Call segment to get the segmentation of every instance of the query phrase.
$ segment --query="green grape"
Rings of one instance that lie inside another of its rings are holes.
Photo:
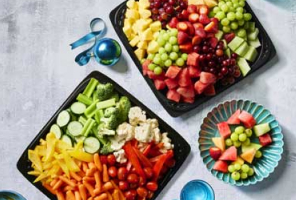
[[[237,21],[238,20],[242,20],[244,16],[243,15],[242,13],[237,11],[235,14],[236,16]]]
[[[242,38],[244,38],[246,35],[246,30],[244,29],[239,29],[237,33],[238,36]]]
[[[243,7],[237,7],[236,10],[238,12],[243,13],[244,11]]]
[[[235,171],[235,169],[234,165],[229,165],[228,167],[228,171],[231,173]]]
[[[233,7],[233,3],[229,1],[227,3],[226,1],[226,5],[230,8]]]
[[[239,6],[244,7],[245,6],[245,2],[243,1],[241,1],[237,4],[239,4]]]
[[[246,141],[247,137],[248,136],[244,133],[243,133],[239,135],[239,141],[243,142]]]
[[[238,23],[239,26],[243,26],[245,22],[244,20],[239,20]]]
[[[215,13],[212,11],[210,11],[209,16],[210,18],[215,17]]]
[[[152,63],[151,62],[148,66],[148,69],[152,71],[155,69],[156,65]]]
[[[238,3],[240,1],[238,0],[232,0],[232,3]]]
[[[243,143],[243,145],[247,146],[251,145],[249,144],[251,143],[249,138],[247,138]]]
[[[230,139],[231,137],[231,139],[233,142],[238,141],[239,137],[240,136],[236,133],[232,133]]]
[[[244,13],[244,20],[246,21],[250,21],[252,19],[252,15],[249,13]]]
[[[234,172],[231,174],[231,178],[236,181],[238,181],[240,178],[240,173],[238,172]]]
[[[171,52],[169,56],[171,58],[169,59],[176,60],[178,59],[178,54],[175,52]]]
[[[262,152],[258,150],[257,149],[255,156],[257,158],[261,158],[262,156]]]
[[[184,60],[182,58],[178,58],[176,61],[176,65],[177,65],[181,67],[185,64]]]
[[[241,165],[237,163],[235,164],[234,165],[235,170],[237,170],[237,171],[241,169]]]
[[[153,60],[155,55],[153,54],[148,54],[147,60],[148,59],[149,60]]]
[[[181,57],[185,62],[187,60],[188,56],[186,53],[183,53],[181,56]]]
[[[236,30],[238,27],[238,23],[236,22],[231,22],[230,27],[232,30]]]
[[[251,137],[253,132],[252,131],[251,129],[246,129],[245,132],[248,137]]]
[[[229,33],[231,30],[232,29],[228,26],[223,26],[222,30],[224,31],[222,32]]]
[[[159,55],[156,55],[153,60],[154,63],[158,65],[161,63],[161,59]]]
[[[248,178],[248,174],[244,172],[243,171],[240,175],[241,179],[247,179]]]
[[[162,55],[161,53],[161,60],[164,61],[168,59],[168,57],[167,53],[163,53]]]
[[[160,64],[158,65],[162,68],[165,66],[163,61],[161,60]]]
[[[178,37],[172,36],[169,38],[169,43],[173,45],[177,44],[178,43],[177,38]]]
[[[249,29],[249,23],[250,22],[246,21],[243,28],[246,30]]]
[[[162,29],[160,32],[161,36],[162,35],[166,33],[166,30]]]
[[[239,141],[235,141],[234,143],[233,141],[234,146],[238,148],[239,147],[241,146],[241,142]]]
[[[239,126],[235,128],[235,133],[240,134],[244,132],[245,130],[246,129],[242,126]]]
[[[170,30],[170,34],[171,36],[175,36],[175,38],[178,34],[178,30],[174,28]]]
[[[248,172],[250,168],[247,164],[243,164],[241,168],[242,172],[248,173],[246,172]]]
[[[157,67],[154,69],[154,73],[157,75],[160,75],[162,72],[162,68],[161,67]]]
[[[166,34],[163,34],[163,39],[167,41],[169,40],[170,36],[168,33],[164,33]]]
[[[172,45],[170,43],[166,43],[165,45],[165,49],[167,52],[171,52],[172,50]]]
[[[222,19],[221,23],[224,27],[225,26],[229,25],[230,22],[229,21],[227,18],[223,18],[225,19]]]
[[[144,58],[143,57],[140,61],[142,65],[144,63],[146,59]]]
[[[226,5],[228,4],[224,4],[221,6],[221,10],[226,13],[227,11],[228,13],[229,7]]]
[[[157,40],[158,45],[160,46],[164,46],[166,42],[163,38],[159,36]]]
[[[217,18],[221,21],[222,19],[226,17],[225,13],[223,11],[219,11],[215,16]]]
[[[164,64],[166,67],[170,67],[172,64],[172,60],[168,59],[164,62]]]
[[[233,145],[232,140],[228,138],[228,140],[227,138],[225,142],[226,146],[232,146]]]
[[[160,53],[158,54],[162,54],[166,53],[165,49],[162,47],[160,47],[158,51]]]
[[[229,8],[229,12],[235,12],[236,11],[234,7],[233,6]]]
[[[224,1],[220,1],[218,4],[218,5],[221,9],[222,5],[226,4],[225,3]]]
[[[220,11],[222,10],[217,6],[213,8],[213,11],[215,14],[219,12]]]
[[[234,21],[236,18],[236,16],[234,12],[229,12],[228,14],[227,12],[227,17],[230,21]]]
[[[253,168],[250,168],[248,172],[248,176],[253,176],[254,175],[254,171]]]
[[[179,46],[177,45],[173,45],[172,50],[174,52],[178,53],[179,51]]]

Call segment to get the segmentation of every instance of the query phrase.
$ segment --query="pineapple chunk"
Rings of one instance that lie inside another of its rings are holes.
[[[129,43],[132,47],[135,47],[138,43],[140,40],[139,36],[135,36]]]
[[[129,0],[129,2],[128,0],[126,4],[128,8],[133,9],[138,9],[138,4],[134,1],[136,0]]]
[[[205,4],[210,8],[216,7],[215,6],[218,4],[217,0],[204,0]]]
[[[155,32],[154,32],[153,36],[153,40],[156,40],[157,39],[159,35],[159,31]]]
[[[123,31],[129,40],[131,38],[132,30],[130,26],[124,26],[123,29]]]
[[[138,48],[141,49],[146,50],[148,45],[147,42],[148,41],[140,41],[137,45]]]
[[[138,48],[138,49],[134,51],[134,52],[139,60],[142,60],[145,56],[145,50],[141,49]]]
[[[151,54],[156,54],[154,53],[158,52],[159,48],[159,46],[157,42],[153,40],[149,43],[147,50],[148,53]]]
[[[132,26],[135,22],[135,20],[131,18],[126,18],[125,17],[124,22],[125,27],[127,25]]]
[[[140,40],[143,41],[147,41],[148,39],[148,41],[153,39],[153,34],[151,29],[149,28],[147,29],[143,32],[140,34]]]
[[[155,32],[161,30],[161,26],[162,28],[161,23],[160,21],[156,21],[151,24],[150,25],[151,30]]]
[[[137,10],[133,9],[127,9],[126,12],[126,17],[129,18],[135,19],[139,19],[140,15],[139,17],[139,12]]]
[[[137,21],[138,23],[138,30],[141,32],[147,29],[151,23],[153,21],[150,19],[141,19]]]
[[[150,5],[149,0],[139,0],[139,8],[141,8],[146,9],[150,7]]]
[[[204,5],[205,4],[204,0],[188,0],[188,5]]]
[[[148,19],[151,15],[151,11],[146,9],[140,9],[139,11],[141,18],[146,19]]]

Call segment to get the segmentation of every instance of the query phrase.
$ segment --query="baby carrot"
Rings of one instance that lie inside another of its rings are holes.
[[[64,192],[71,190],[75,190],[75,188],[68,185],[62,189],[64,190],[62,191],[66,191]]]
[[[126,199],[123,194],[121,190],[119,188],[112,179],[111,182],[115,189],[118,190],[119,194],[121,200],[125,200]]]
[[[56,193],[50,185],[43,183],[45,184],[42,184],[47,190],[53,194],[57,194]]]
[[[85,173],[88,169],[88,167],[87,163],[83,162],[82,167],[82,168]]]
[[[95,178],[93,177],[83,177],[83,179],[81,180],[86,181],[93,184],[95,183]]]
[[[79,182],[79,180],[80,182],[82,178],[74,172],[70,172],[70,176],[74,179]]]
[[[57,183],[59,179],[55,178],[55,179],[51,181],[49,185],[52,187]]]
[[[75,197],[72,191],[70,190],[66,192],[66,200],[74,200],[75,198]]]
[[[89,162],[88,165],[89,168],[96,168],[95,164],[93,162]]]
[[[90,197],[86,200],[94,200],[94,198],[92,197]]]
[[[57,191],[57,199],[60,200],[65,200],[64,194],[60,191]]]
[[[64,181],[59,180],[53,187],[53,190],[57,190],[58,189],[62,186],[63,182]]]
[[[102,193],[101,188],[95,188],[94,191],[94,195],[97,195],[101,193],[101,191]]]
[[[86,188],[85,187],[83,184],[80,184],[78,187],[80,195],[82,199],[83,200],[87,200]]]
[[[109,192],[105,192],[107,193],[108,200],[113,200],[113,199],[110,193]]]
[[[108,182],[109,181],[109,177],[107,169],[107,165],[105,164],[103,164],[103,182]]]
[[[75,200],[81,200],[81,197],[79,192],[77,191],[74,192],[75,196]]]
[[[100,178],[100,174],[97,170],[97,172],[95,172],[94,176],[96,183],[95,187],[101,189],[102,185],[101,176]]]
[[[86,176],[91,177],[93,176],[96,171],[96,168],[94,167],[89,169],[86,171]]]
[[[85,172],[84,171],[80,171],[76,173],[81,177],[84,177],[85,176]]]
[[[114,188],[111,182],[106,182],[103,186],[103,190],[106,191],[110,190]]]
[[[91,195],[93,198],[94,194],[94,187],[92,185],[85,181],[83,181],[83,184]]]
[[[102,164],[100,160],[99,154],[97,152],[94,156],[94,162],[99,171],[101,172],[103,168],[102,169]]]
[[[114,200],[120,200],[119,191],[116,189],[115,189],[112,195]]]
[[[102,193],[102,194],[94,198],[94,200],[104,200],[108,199],[108,195],[106,193]]]
[[[67,184],[72,187],[75,187],[76,185],[76,184],[67,178],[63,176],[59,176],[59,179],[66,183]]]

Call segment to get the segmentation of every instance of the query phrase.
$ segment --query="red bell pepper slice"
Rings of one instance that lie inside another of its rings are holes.
[[[172,150],[169,150],[166,154],[162,154],[159,158],[155,164],[153,168],[154,176],[154,180],[157,181],[159,177],[161,171],[163,167],[165,162],[169,159],[173,157],[173,155],[174,155]]]
[[[151,142],[145,149],[143,152],[144,157],[145,156],[148,156],[152,147],[152,146]]]
[[[153,166],[151,162],[149,160],[145,155],[142,155],[144,154],[137,149],[138,148],[133,147],[133,149],[135,153],[139,159],[140,161],[143,165],[143,166],[152,168]]]
[[[133,167],[135,167],[136,171],[138,174],[138,175],[142,177],[145,181],[146,183],[146,177],[141,165],[136,154],[135,153],[130,142],[127,142],[123,147],[123,148],[125,151],[125,153],[129,161],[132,163]]]

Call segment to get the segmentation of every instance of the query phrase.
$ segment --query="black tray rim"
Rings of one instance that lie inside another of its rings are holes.
[[[76,99],[77,94],[83,91],[88,82],[91,78],[95,78],[102,82],[111,82],[114,86],[115,90],[119,92],[119,93],[128,97],[134,106],[138,106],[142,108],[146,113],[149,117],[157,119],[161,130],[165,130],[169,135],[176,150],[176,146],[182,154],[180,158],[181,160],[176,161],[176,165],[171,169],[169,171],[163,179],[159,183],[158,189],[151,200],[155,200],[157,197],[184,163],[188,157],[191,151],[191,147],[187,141],[174,129],[161,118],[152,111],[135,97],[132,95],[113,80],[99,71],[93,71],[81,81],[78,85],[63,103],[44,126],[27,147],[22,154],[17,163],[16,166],[20,173],[33,185],[37,188],[51,200],[57,200],[56,196],[52,194],[44,188],[40,182],[36,183],[32,183],[35,178],[27,173],[31,167],[27,165],[29,163],[27,154],[28,150],[33,148],[39,144],[39,140],[45,137],[48,132],[51,125],[53,124],[61,110],[63,110],[73,103]]]
[[[245,7],[248,12],[252,14],[252,19],[256,24],[256,26],[259,30],[259,34],[261,45],[259,54],[255,62],[251,64],[251,71],[244,77],[240,77],[236,80],[234,84],[223,87],[218,89],[215,96],[202,96],[196,98],[194,104],[182,103],[176,103],[167,99],[165,95],[161,91],[157,91],[152,80],[142,74],[142,69],[140,61],[137,58],[133,51],[133,48],[129,44],[128,40],[123,32],[121,27],[117,24],[117,18],[120,14],[119,11],[126,8],[127,0],[120,4],[116,7],[110,12],[109,17],[115,31],[138,69],[156,97],[161,104],[168,113],[173,117],[178,117],[190,111],[195,109],[214,97],[215,97],[224,92],[224,91],[238,83],[252,74],[257,70],[262,67],[275,57],[276,53],[276,50],[269,36],[250,6],[247,2]],[[175,106],[182,106],[183,108],[179,109]]]

